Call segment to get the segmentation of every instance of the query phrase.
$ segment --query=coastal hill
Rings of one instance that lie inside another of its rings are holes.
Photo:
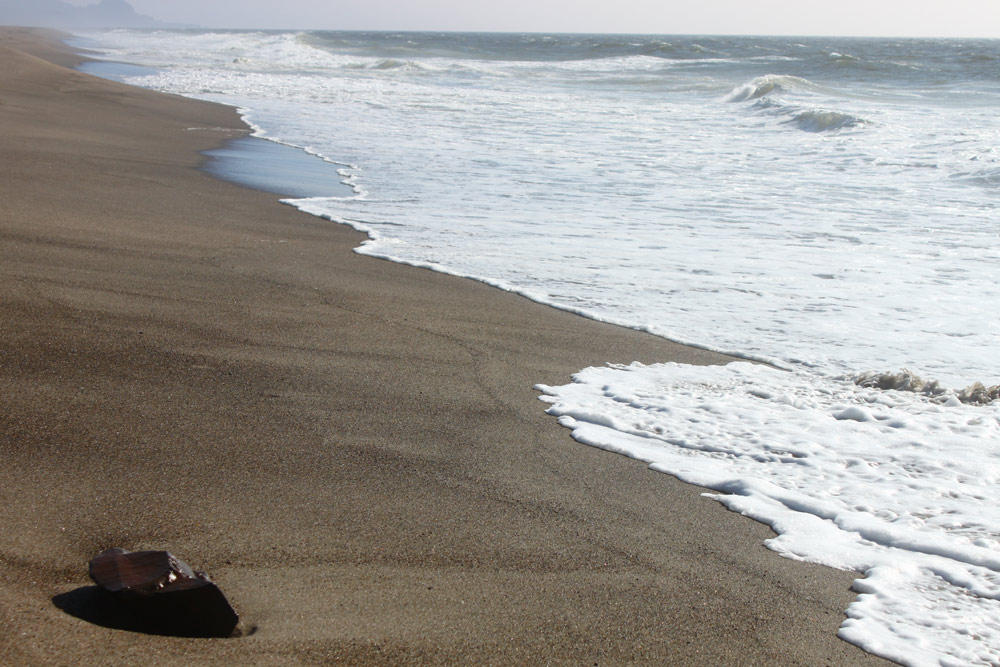
[[[62,28],[150,28],[185,27],[161,22],[151,17],[139,14],[124,0],[101,0],[95,4],[83,6],[76,6],[60,0],[33,0],[29,3],[22,0],[0,0],[0,25],[17,25]]]

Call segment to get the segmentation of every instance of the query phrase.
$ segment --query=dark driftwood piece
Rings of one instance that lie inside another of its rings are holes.
[[[203,572],[195,572],[187,565],[166,551],[151,551],[129,552],[117,547],[104,551],[89,562],[90,577],[97,585],[117,598],[139,617],[149,632],[190,637],[230,637],[240,619],[218,587]]]

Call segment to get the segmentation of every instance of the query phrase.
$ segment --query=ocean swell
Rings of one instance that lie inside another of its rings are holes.
[[[867,123],[865,119],[846,113],[820,109],[808,109],[793,114],[791,119],[785,122],[796,126],[800,129],[811,132],[820,132],[831,131],[861,126]]]

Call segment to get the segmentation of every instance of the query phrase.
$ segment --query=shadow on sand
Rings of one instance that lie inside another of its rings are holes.
[[[54,596],[51,602],[60,610],[81,620],[106,628],[163,636],[205,637],[196,633],[183,633],[165,632],[155,624],[138,616],[113,596],[96,585],[78,587],[71,591]],[[258,628],[241,623],[233,633],[232,638],[251,635]]]

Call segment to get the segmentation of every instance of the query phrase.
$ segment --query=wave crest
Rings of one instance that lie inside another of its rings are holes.
[[[805,79],[793,76],[768,74],[754,79],[734,89],[726,99],[730,102],[738,102],[762,99],[772,94],[798,90],[811,90],[815,88],[814,84]]]

